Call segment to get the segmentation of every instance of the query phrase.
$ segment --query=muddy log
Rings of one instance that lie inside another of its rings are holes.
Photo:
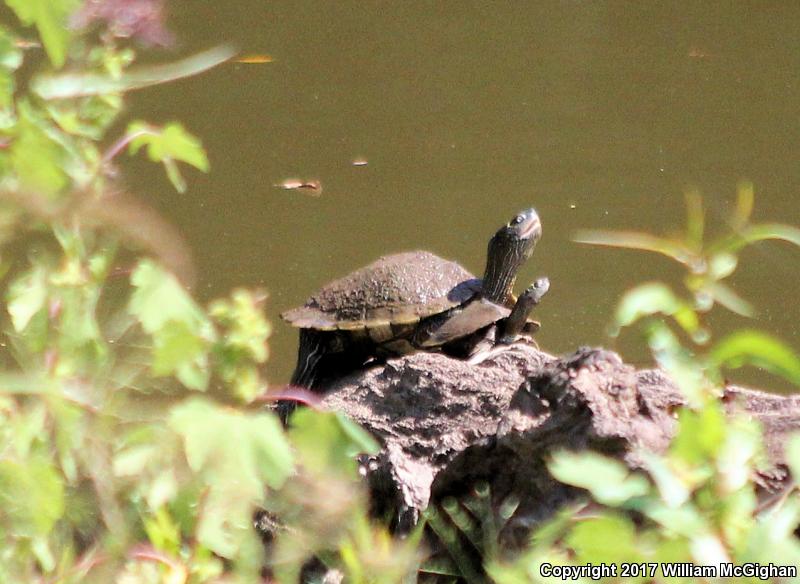
[[[414,525],[423,509],[445,497],[464,495],[481,482],[489,485],[493,502],[513,495],[521,502],[508,527],[511,540],[521,541],[535,524],[580,495],[578,490],[559,483],[550,477],[543,462],[553,449],[593,450],[617,457],[633,469],[640,468],[642,451],[664,451],[676,429],[674,410],[683,403],[682,396],[667,376],[656,370],[636,370],[611,351],[583,348],[565,358],[557,358],[523,344],[516,344],[481,363],[472,364],[439,354],[420,353],[389,361],[384,365],[353,374],[334,384],[322,404],[345,413],[374,434],[384,446],[379,456],[363,461],[363,469],[370,482],[376,514],[392,513],[401,532]],[[800,397],[775,395],[737,387],[728,387],[723,398],[729,411],[747,411],[762,422],[773,467],[758,478],[763,497],[779,491],[786,478],[782,448],[785,437],[800,427]]]

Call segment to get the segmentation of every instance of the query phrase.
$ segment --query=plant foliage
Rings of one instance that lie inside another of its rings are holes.
[[[167,223],[117,184],[119,153],[144,151],[150,160],[163,165],[173,186],[181,193],[188,187],[182,166],[209,171],[209,161],[201,142],[177,121],[160,126],[122,119],[127,92],[197,74],[231,58],[231,48],[217,47],[170,64],[136,65],[143,44],[167,37],[163,24],[145,18],[158,12],[158,1],[140,0],[138,8],[126,0],[81,3],[77,0],[6,0],[18,20],[15,28],[0,25],[0,271],[3,302],[0,337],[0,582],[257,582],[265,568],[291,582],[315,554],[356,582],[393,582],[416,568],[417,540],[398,542],[368,517],[355,461],[357,453],[375,451],[377,445],[356,426],[336,415],[304,411],[288,435],[262,399],[267,389],[263,374],[271,329],[264,317],[265,292],[240,289],[203,307],[190,293],[191,265],[181,240]],[[277,521],[271,561],[254,524],[254,514],[270,509]],[[320,532],[316,520],[328,522],[331,530]],[[118,127],[127,128],[120,137],[109,134]]]
[[[727,414],[721,402],[723,368],[756,365],[800,384],[798,358],[785,344],[762,332],[742,329],[714,343],[703,317],[717,304],[746,317],[753,313],[753,307],[722,282],[734,273],[742,247],[767,239],[777,239],[800,245],[800,229],[780,224],[754,224],[749,221],[753,205],[753,185],[740,185],[737,205],[728,223],[731,231],[710,242],[704,242],[705,225],[702,201],[697,192],[687,194],[688,222],[682,237],[666,238],[643,233],[586,231],[579,234],[579,242],[649,251],[664,255],[686,267],[685,294],[676,293],[666,282],[647,282],[625,293],[616,310],[613,329],[617,335],[623,327],[640,326],[657,363],[672,376],[690,404],[678,413],[677,432],[666,454],[644,453],[644,469],[633,473],[620,462],[595,453],[553,452],[547,470],[560,482],[584,489],[595,505],[590,513],[567,509],[535,532],[530,548],[512,561],[498,558],[488,564],[488,573],[499,583],[550,581],[541,572],[544,564],[583,565],[604,563],[638,565],[639,572],[611,576],[605,581],[696,581],[692,578],[667,578],[663,565],[718,566],[725,563],[800,566],[800,542],[794,534],[800,525],[800,499],[793,485],[774,505],[758,505],[755,478],[759,471],[768,469],[760,426],[746,416]],[[788,449],[788,462],[796,472],[800,451],[796,437]]]

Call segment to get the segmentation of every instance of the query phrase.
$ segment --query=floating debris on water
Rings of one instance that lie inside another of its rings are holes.
[[[284,190],[297,190],[308,191],[308,193],[314,196],[319,196],[322,191],[322,183],[318,180],[305,180],[290,178],[274,185],[276,188],[280,188]]]
[[[689,58],[698,59],[705,59],[711,57],[712,55],[704,50],[703,48],[694,46],[690,48],[687,55]]]
[[[361,158],[357,158],[352,161],[351,165],[355,167],[363,167],[368,165],[368,161],[365,159]]]
[[[272,56],[265,54],[254,54],[252,55],[246,55],[241,57],[234,60],[234,62],[238,63],[251,64],[262,64],[275,62]]]

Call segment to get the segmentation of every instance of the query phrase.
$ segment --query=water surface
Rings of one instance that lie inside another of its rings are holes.
[[[259,65],[227,64],[199,78],[135,94],[131,113],[160,123],[177,117],[205,141],[212,163],[211,175],[192,174],[188,194],[174,194],[159,170],[144,161],[134,161],[127,183],[182,229],[196,253],[200,297],[211,298],[243,284],[270,290],[269,313],[275,325],[269,376],[274,383],[287,380],[295,361],[296,333],[276,318],[280,311],[300,303],[319,286],[386,253],[422,248],[459,261],[474,273],[482,273],[487,238],[519,209],[535,205],[543,220],[545,234],[531,262],[522,270],[519,289],[542,273],[551,277],[552,289],[537,313],[544,324],[539,339],[543,347],[558,354],[585,344],[613,344],[604,334],[616,299],[628,286],[657,277],[678,284],[681,273],[665,259],[634,252],[590,248],[569,241],[577,227],[638,229],[659,232],[678,228],[683,220],[683,192],[691,185],[704,191],[712,223],[721,225],[732,204],[737,182],[745,177],[757,185],[756,218],[800,224],[800,35],[800,5],[773,4],[767,12],[745,2],[734,5],[591,3],[304,2],[240,0],[172,2],[171,24],[183,42],[180,54],[230,40],[247,53],[271,55],[275,62]],[[800,349],[797,296],[800,285],[800,250],[771,242],[749,250],[731,285],[760,310],[756,322],[722,313],[713,322],[719,333],[743,326],[760,326]],[[325,189],[319,198],[271,187],[289,177],[320,179]],[[647,355],[632,332],[615,345],[632,362],[646,362]],[[776,388],[782,385],[756,373],[744,380]],[[369,165],[353,167],[359,157]]]

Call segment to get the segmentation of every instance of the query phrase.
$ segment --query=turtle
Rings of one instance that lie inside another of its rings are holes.
[[[470,357],[496,342],[509,342],[524,332],[530,333],[538,329],[538,323],[528,320],[528,314],[550,287],[547,278],[540,279],[517,300],[512,292],[519,268],[531,255],[542,233],[540,217],[532,207],[517,214],[489,240],[484,278],[477,278],[459,264],[425,251],[407,252],[384,256],[372,263],[326,285],[306,301],[304,305],[281,313],[282,320],[300,329],[298,359],[290,384],[315,391],[328,379],[362,366],[370,360],[402,355],[419,350],[442,351],[461,357]],[[496,323],[501,323],[499,336],[496,331]]]

